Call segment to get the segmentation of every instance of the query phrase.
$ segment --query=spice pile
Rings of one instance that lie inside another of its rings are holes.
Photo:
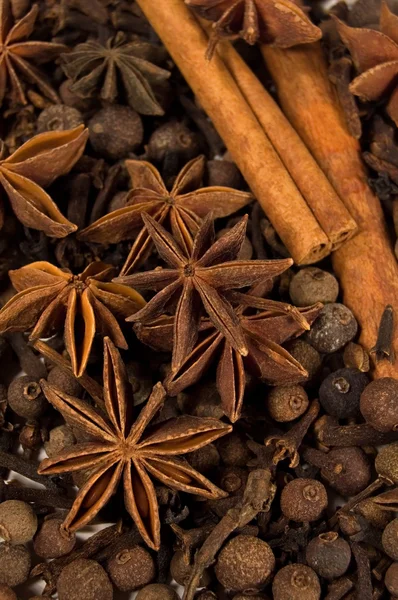
[[[397,366],[398,254],[398,168],[398,6],[375,0],[359,0],[351,8],[341,1],[327,13],[316,1],[305,6],[292,0],[61,0],[0,0],[1,203],[0,279],[0,600],[108,600],[131,597],[140,600],[394,600],[398,599],[398,370]]]

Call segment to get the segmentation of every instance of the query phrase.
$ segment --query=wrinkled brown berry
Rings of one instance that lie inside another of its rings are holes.
[[[320,517],[324,509],[327,507],[328,499],[325,486],[317,480],[304,478],[291,480],[283,490],[281,496],[281,509],[284,515],[289,519],[299,522],[308,522],[316,520]]]
[[[220,456],[218,450],[214,444],[209,444],[187,455],[187,459],[190,465],[196,470],[203,474],[208,473],[215,469],[219,466],[220,462]]]
[[[38,523],[36,515],[31,506],[23,501],[15,500],[8,500],[0,504],[0,535],[5,541],[15,545],[27,543],[32,539],[36,532]]]
[[[88,125],[89,131],[89,139],[93,148],[99,155],[112,160],[116,160],[127,157],[129,153],[134,151],[142,142],[143,138],[143,128],[141,117],[133,110],[130,107],[118,105],[112,105],[98,111],[90,121]]]
[[[221,439],[216,443],[217,448],[220,454],[221,459],[225,465],[244,467],[252,456],[246,444],[246,440],[244,436],[234,432]]]
[[[330,273],[315,267],[306,267],[298,271],[293,277],[290,283],[289,290],[290,297],[294,305],[302,307],[311,305],[317,302],[321,302],[325,304],[335,302],[339,292],[339,286],[335,277]]]
[[[398,596],[398,562],[394,562],[388,569],[385,575],[384,581],[385,585],[392,596]]]
[[[56,387],[66,393],[72,396],[77,397],[81,395],[83,389],[81,385],[77,379],[70,373],[64,369],[57,367],[52,368],[47,378],[48,383]]]
[[[319,352],[308,343],[301,339],[290,341],[286,346],[291,355],[299,362],[308,373],[308,379],[311,380],[318,372],[321,366],[322,361]]]
[[[83,117],[79,110],[72,107],[60,104],[56,104],[42,110],[37,120],[37,133],[40,133],[48,131],[59,131],[73,129],[84,123]]]
[[[137,545],[123,550],[119,552],[108,560],[107,567],[107,571],[113,583],[119,590],[124,592],[138,589],[150,583],[155,578],[156,572],[154,561],[149,552],[145,549]]]
[[[358,416],[360,411],[359,408],[361,394],[369,382],[368,377],[363,373],[356,369],[342,368],[328,375],[323,381],[319,390],[319,400],[326,413],[339,419],[345,419]]]
[[[49,458],[56,456],[62,452],[76,443],[75,437],[68,425],[60,425],[50,431],[49,436],[49,440],[44,444],[44,448]]]
[[[179,156],[182,162],[187,161],[197,156],[200,151],[200,145],[198,139],[198,135],[190,130],[185,124],[175,121],[171,121],[162,125],[153,132],[146,147],[149,159],[158,162],[162,162],[168,153],[175,154]]]
[[[346,448],[334,448],[327,454],[328,464],[321,469],[321,475],[341,496],[353,496],[364,490],[369,483],[371,478],[371,471],[369,461],[366,455],[362,449],[357,447],[350,447]]]
[[[398,381],[390,377],[385,377],[372,381],[361,394],[360,403],[360,409],[363,416],[368,423],[377,430],[382,432],[395,431],[398,427]]]
[[[98,563],[93,560],[85,559],[77,559],[63,568],[57,582],[58,600],[113,600],[113,587],[104,569]]]
[[[176,592],[171,586],[163,584],[151,584],[146,586],[137,593],[136,600],[180,600]]]
[[[8,586],[3,584],[0,584],[0,600],[18,600],[16,593]]]
[[[227,589],[233,591],[240,591],[261,589],[266,583],[275,566],[275,558],[271,549],[267,543],[253,536],[243,535],[239,535],[230,540],[224,547],[219,554],[215,569],[216,576],[219,582]]]
[[[309,404],[308,395],[302,386],[298,385],[292,385],[288,386],[278,386],[270,390],[267,399],[267,407],[270,415],[276,422],[289,422],[298,418],[307,410]]]
[[[383,532],[382,538],[382,542],[383,548],[387,555],[391,558],[396,561],[398,560],[398,518],[394,518],[390,523],[388,523]]]
[[[0,544],[0,583],[13,587],[21,584],[25,582],[29,575],[31,564],[31,560],[29,550],[24,546],[11,546],[7,544]]]
[[[272,584],[273,600],[319,600],[321,596],[321,589],[318,577],[313,569],[305,565],[299,564],[292,564],[284,567],[277,572]]]
[[[9,386],[8,391],[8,403],[11,409],[18,415],[29,420],[33,420],[39,417],[45,411],[48,406],[48,403],[44,395],[38,382],[27,376],[22,376],[13,380]]]
[[[321,577],[328,579],[334,579],[343,575],[347,570],[349,566],[351,558],[351,550],[349,544],[335,532],[327,532],[318,536],[310,541],[306,549],[306,561],[311,568]]]
[[[44,521],[35,536],[33,546],[36,553],[39,557],[48,559],[53,558],[57,558],[65,555],[72,551],[76,542],[76,538],[74,534],[65,531],[62,527],[63,519],[53,518],[49,518]]]
[[[226,160],[209,160],[207,163],[208,186],[217,186],[228,187],[238,189],[242,183],[242,177],[239,170],[233,162]]]
[[[246,484],[248,476],[248,471],[240,467],[228,466],[230,467],[225,467],[221,470],[221,474],[219,482],[220,487],[231,495],[242,493]]]
[[[334,303],[325,305],[307,335],[307,338],[310,343],[318,352],[325,353],[332,353],[342,348],[355,337],[358,327],[356,319],[350,310],[342,304]]]

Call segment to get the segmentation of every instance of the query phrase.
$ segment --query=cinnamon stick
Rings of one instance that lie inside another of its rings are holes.
[[[230,43],[225,43],[218,46],[218,50],[244,96],[306,201],[335,249],[352,236],[357,228],[356,224],[346,207],[302,140],[274,100]]]
[[[320,44],[316,43],[281,51],[275,48],[262,46],[263,56],[276,84],[280,100],[285,113],[308,147],[359,226],[359,233],[346,243],[333,254],[334,269],[340,280],[344,296],[344,302],[354,313],[361,327],[361,342],[368,351],[375,345],[381,317],[386,306],[390,304],[396,315],[398,310],[398,266],[387,231],[380,202],[368,186],[366,169],[361,159],[359,142],[351,136],[346,127],[343,113],[333,86],[329,80],[325,58]],[[398,361],[393,364],[384,359],[374,366],[374,376],[398,376]],[[395,324],[394,347],[396,357],[398,350],[398,336]]]
[[[317,221],[237,86],[227,68],[219,56],[214,56],[210,62],[206,60],[205,55],[208,43],[208,37],[182,0],[138,0],[138,4],[157,33],[224,141],[233,158],[260,204],[296,263],[305,264],[316,262],[329,253],[332,248],[329,240]]]

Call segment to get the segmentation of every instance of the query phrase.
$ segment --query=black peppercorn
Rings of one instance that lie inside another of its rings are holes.
[[[273,600],[319,600],[321,596],[321,589],[318,577],[313,569],[305,565],[299,564],[292,564],[284,567],[278,571],[274,578],[272,586]]]
[[[362,393],[360,400],[360,409],[363,416],[368,423],[377,430],[382,432],[395,431],[398,427],[398,381],[390,377],[384,377],[371,382]]]
[[[398,559],[398,518],[394,518],[390,523],[388,523],[383,532],[382,537],[382,542],[383,548],[386,554],[396,562]]]
[[[384,582],[387,589],[393,597],[398,596],[398,562],[394,562],[388,569],[385,575]]]
[[[275,566],[275,558],[271,549],[267,543],[253,536],[245,535],[239,535],[227,542],[219,554],[215,569],[216,576],[219,582],[227,589],[233,591],[239,591],[260,589],[265,585]]]
[[[315,322],[308,333],[307,338],[311,345],[318,351],[322,353],[332,353],[342,348],[355,337],[358,327],[356,319],[350,310],[342,304],[332,303],[324,306]]]
[[[238,433],[233,432],[219,440],[216,444],[218,450],[220,454],[221,459],[225,465],[244,467],[252,457],[252,456],[246,444],[246,440],[244,436]]]
[[[13,587],[21,584],[25,582],[29,575],[31,564],[31,560],[29,550],[24,546],[11,546],[7,544],[0,544],[0,583]]]
[[[163,584],[150,584],[141,589],[136,596],[136,600],[179,600],[179,597],[176,592],[171,586]]]
[[[80,397],[83,389],[81,385],[77,379],[70,373],[66,370],[56,366],[49,372],[47,379],[48,383],[56,387],[60,390],[72,396],[76,397]]]
[[[319,302],[326,304],[335,302],[339,292],[339,286],[337,280],[332,274],[320,269],[316,267],[306,267],[298,271],[291,280],[289,288],[289,293],[293,304],[300,307],[309,306]]]
[[[63,568],[57,582],[58,600],[113,600],[113,587],[104,569],[98,563],[93,560],[85,559],[77,559]]]
[[[48,441],[44,443],[44,448],[49,458],[56,456],[66,449],[69,448],[76,443],[76,439],[72,431],[68,425],[60,425],[50,431]]]
[[[330,415],[340,419],[345,419],[358,416],[360,411],[359,408],[361,393],[369,382],[368,377],[363,373],[356,369],[342,368],[332,373],[325,378],[320,387],[319,392],[319,401],[326,412]]]
[[[351,558],[351,550],[349,544],[335,532],[327,532],[320,535],[310,541],[306,549],[306,561],[311,568],[321,577],[328,579],[335,579],[342,576],[347,570],[349,566]]]
[[[63,520],[58,518],[47,518],[42,524],[34,538],[34,542],[33,545],[35,552],[39,557],[48,559],[53,558],[57,558],[65,555],[72,551],[76,542],[76,538],[74,534],[66,531],[62,527]]]
[[[59,131],[73,129],[84,123],[83,117],[79,110],[72,107],[60,104],[56,104],[44,109],[40,114],[37,120],[37,133],[40,133],[50,131]]]
[[[156,572],[153,558],[147,550],[137,545],[133,547],[124,549],[109,559],[107,565],[107,571],[113,583],[119,590],[124,592],[136,590],[150,583],[155,578]]]
[[[18,600],[16,595],[14,591],[8,586],[3,584],[0,584],[0,600]]]
[[[181,550],[177,550],[174,554],[170,564],[170,572],[173,579],[180,585],[185,586],[190,576],[192,571],[193,565],[188,562],[186,556]],[[211,578],[208,570],[204,570],[200,582],[200,587],[204,587],[210,583]]]
[[[172,121],[162,125],[153,132],[146,147],[147,153],[149,159],[158,162],[162,162],[169,153],[177,155],[180,159],[182,163],[190,160],[198,155],[200,151],[200,146],[197,134],[191,131],[185,124],[176,121]]]
[[[0,536],[7,542],[14,544],[23,544],[29,542],[35,534],[37,529],[37,517],[31,506],[23,501],[15,500],[8,500],[0,504]]]
[[[398,483],[398,441],[385,446],[381,447],[376,457],[375,462],[375,468],[379,476],[384,477],[392,482],[397,485]]]
[[[328,499],[325,486],[317,480],[304,478],[291,480],[283,490],[281,496],[281,509],[283,514],[289,519],[299,522],[308,522],[316,520],[320,517],[324,509],[327,507]]]
[[[102,109],[96,113],[89,122],[89,136],[90,142],[95,152],[104,157],[113,160],[124,158],[141,144],[143,139],[143,128],[141,117],[133,110],[128,106],[112,105]]]
[[[18,415],[29,420],[33,420],[39,417],[45,411],[48,406],[48,402],[43,394],[39,383],[28,376],[22,376],[13,380],[9,386],[8,391],[8,403],[11,409]]]
[[[272,388],[268,394],[267,403],[268,412],[273,419],[278,422],[289,422],[298,418],[307,410],[309,404],[308,395],[302,386],[298,385],[291,385],[289,386],[279,386]]]

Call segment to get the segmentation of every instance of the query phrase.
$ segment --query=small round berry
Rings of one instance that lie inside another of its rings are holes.
[[[335,302],[339,292],[339,286],[335,277],[330,273],[315,267],[306,267],[298,271],[293,277],[290,283],[289,290],[290,297],[294,305],[302,307],[312,305],[318,302],[326,304]]]
[[[220,455],[221,459],[225,465],[234,466],[245,467],[252,456],[246,444],[246,438],[240,434],[234,432],[217,441],[216,445]]]
[[[145,549],[137,545],[133,547],[124,549],[109,559],[107,565],[107,571],[113,583],[119,590],[124,592],[136,590],[150,583],[155,578],[156,572],[154,561],[149,552]]]
[[[307,335],[307,338],[311,345],[319,352],[328,354],[335,352],[343,347],[356,336],[358,326],[357,322],[351,311],[344,304],[332,303],[325,305]]]
[[[361,394],[369,382],[368,377],[356,369],[342,368],[328,375],[321,384],[319,391],[319,400],[326,413],[339,419],[345,419],[358,416],[360,412],[359,407]]]
[[[90,105],[92,105],[93,99],[91,98],[82,98],[70,90],[71,85],[73,85],[72,81],[67,79],[60,84],[59,90],[59,94],[62,100],[63,104],[76,109],[84,113],[90,109]]]
[[[398,483],[398,442],[395,442],[381,447],[376,457],[375,462],[375,468],[379,476],[384,477],[392,482],[397,485]]]
[[[318,576],[328,579],[335,579],[342,576],[347,570],[349,566],[351,558],[351,550],[349,544],[335,532],[327,532],[318,536],[310,541],[306,549],[306,560],[309,566],[316,572]]]
[[[319,600],[321,596],[321,587],[318,577],[312,568],[302,564],[292,564],[284,567],[278,571],[274,578],[272,586],[273,600]]]
[[[384,582],[387,589],[393,597],[398,596],[398,562],[394,562],[388,569],[385,575]]]
[[[0,600],[18,600],[18,599],[14,591],[8,586],[4,584],[0,584]]]
[[[196,470],[203,474],[208,473],[214,470],[219,466],[220,462],[220,456],[218,450],[214,444],[208,444],[208,445],[198,449],[193,452],[189,453],[186,458],[190,465]]]
[[[289,386],[278,386],[270,390],[267,400],[267,407],[271,418],[278,422],[290,422],[300,417],[307,410],[309,403],[308,396],[302,385],[291,385]]]
[[[66,532],[62,526],[63,520],[58,518],[49,518],[44,521],[38,531],[34,539],[33,547],[35,552],[39,557],[48,559],[61,557],[72,551],[76,542],[76,535]]]
[[[214,592],[213,592],[209,590],[202,590],[195,596],[195,600],[217,600],[217,597]]]
[[[63,568],[57,582],[57,590],[59,600],[113,600],[113,587],[105,571],[96,561],[87,559],[77,559]]]
[[[170,121],[157,128],[152,134],[146,147],[148,158],[156,162],[162,162],[169,153],[179,156],[182,161],[189,161],[198,155],[200,151],[200,147],[198,135],[190,130],[186,125],[180,122]]]
[[[30,420],[35,420],[45,411],[48,406],[48,403],[42,391],[40,384],[29,376],[21,376],[12,381],[8,389],[8,403],[10,407],[17,415]]]
[[[371,472],[369,460],[362,449],[358,447],[347,447],[345,448],[334,448],[327,454],[328,464],[321,469],[321,476],[341,495],[345,497],[356,495],[365,489],[371,480]]]
[[[321,366],[322,361],[319,352],[308,343],[301,339],[291,341],[287,344],[287,348],[291,355],[301,364],[308,374],[308,380],[311,381],[319,371]]]
[[[382,537],[382,542],[383,548],[386,554],[396,562],[398,559],[398,518],[394,518],[390,523],[388,523],[383,532]]]
[[[47,382],[68,394],[75,397],[79,397],[81,394],[83,389],[81,385],[77,379],[70,373],[64,369],[60,367],[54,366],[51,370],[47,378]]]
[[[284,487],[281,496],[281,509],[283,513],[287,518],[297,522],[308,522],[317,520],[321,515],[328,503],[328,499],[325,486],[317,480],[304,478],[299,478],[291,481]]]
[[[112,105],[102,109],[95,113],[94,117],[89,121],[89,136],[90,142],[95,152],[104,157],[113,160],[118,160],[124,158],[131,152],[141,145],[143,138],[143,127],[141,117],[133,110],[130,107],[118,105]]]
[[[209,160],[207,163],[208,186],[213,186],[230,187],[238,190],[242,183],[242,177],[239,170],[233,162],[226,160]]]
[[[171,586],[163,584],[150,584],[140,590],[137,595],[135,600],[180,600],[176,592]]]
[[[384,377],[371,382],[361,394],[360,403],[360,409],[363,416],[368,423],[377,430],[382,432],[395,431],[398,427],[398,381],[390,377]]]
[[[44,443],[44,448],[46,452],[48,457],[51,458],[58,455],[63,451],[69,448],[75,444],[76,440],[74,435],[72,431],[68,425],[60,425],[50,431],[49,436],[49,440]]]
[[[242,494],[248,478],[248,470],[240,467],[226,466],[221,471],[219,483],[221,489],[225,490],[229,495]]]
[[[233,591],[243,591],[248,589],[253,590],[260,589],[264,586],[275,567],[275,557],[269,545],[256,537],[247,535],[239,535],[230,540],[224,547],[219,554],[215,569],[216,576],[219,582],[227,589]]]
[[[37,517],[30,505],[22,501],[16,500],[8,500],[0,504],[0,535],[5,541],[15,545],[29,542],[34,536],[38,527]]]
[[[7,544],[0,544],[0,583],[13,587],[24,583],[28,578],[31,566],[31,560],[29,550],[24,546],[11,546]]]
[[[60,131],[73,129],[84,123],[83,117],[79,110],[62,104],[56,104],[44,109],[40,114],[37,120],[37,133],[40,133],[50,131]]]
[[[247,593],[238,594],[234,596],[233,596],[232,600],[269,600],[267,595],[261,594],[253,594],[249,592]]]

